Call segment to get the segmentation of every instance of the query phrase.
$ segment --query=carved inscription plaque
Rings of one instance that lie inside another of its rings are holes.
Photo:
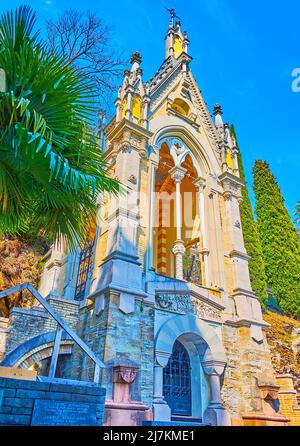
[[[96,404],[92,403],[71,402],[67,401],[43,400],[35,400],[34,408],[32,418],[31,425],[36,426],[97,426],[96,413]]]

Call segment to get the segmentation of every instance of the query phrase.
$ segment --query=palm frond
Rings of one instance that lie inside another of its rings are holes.
[[[91,130],[95,109],[96,88],[86,77],[80,75],[59,55],[53,54],[38,37],[39,33],[33,33],[35,15],[31,9],[24,6],[0,16],[0,68],[5,69],[7,90],[0,95],[0,231],[14,233],[25,230],[29,223],[37,231],[44,231],[53,238],[64,235],[71,246],[86,238],[86,223],[91,216],[96,213],[96,200],[99,193],[105,191],[118,192],[120,185],[108,176],[104,157]]]

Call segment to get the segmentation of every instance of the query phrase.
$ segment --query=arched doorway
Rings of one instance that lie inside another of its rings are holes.
[[[185,347],[177,340],[174,344],[173,350],[167,365],[164,369],[163,376],[163,392],[165,400],[168,404],[171,410],[171,415],[192,416],[191,381],[191,368],[189,355]]]
[[[191,314],[186,315],[175,315],[164,322],[156,334],[155,345],[154,386],[153,404],[154,420],[163,421],[178,420],[186,415],[174,415],[174,406],[170,408],[170,398],[167,402],[168,392],[165,386],[167,382],[165,368],[170,367],[169,359],[173,357],[174,347],[178,341],[183,346],[188,354],[190,364],[191,414],[186,417],[204,421],[212,415],[215,416],[219,410],[222,414],[222,421],[214,419],[214,423],[226,423],[221,425],[230,425],[230,418],[221,402],[221,390],[222,384],[221,377],[224,372],[226,364],[226,358],[224,346],[215,327]],[[184,405],[185,411],[188,406]]]

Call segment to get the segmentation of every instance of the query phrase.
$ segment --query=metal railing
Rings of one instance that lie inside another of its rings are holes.
[[[93,352],[81,339],[74,331],[61,317],[45,299],[40,294],[30,283],[24,283],[0,292],[0,299],[24,290],[28,290],[31,294],[45,309],[53,318],[57,323],[54,345],[51,360],[49,372],[49,377],[54,379],[57,364],[61,341],[63,331],[65,331],[95,364],[93,382],[98,383],[99,381],[101,368],[106,368],[105,364],[97,358]]]
[[[198,244],[194,244],[186,248],[186,250],[183,256],[183,276],[186,281],[197,285],[202,286],[202,270],[200,254]]]

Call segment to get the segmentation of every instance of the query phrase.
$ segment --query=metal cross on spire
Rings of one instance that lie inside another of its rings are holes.
[[[170,15],[172,27],[174,24],[174,18],[176,18],[180,20],[180,18],[178,15],[177,16],[174,8],[168,9],[170,8],[165,8],[169,13]]]

